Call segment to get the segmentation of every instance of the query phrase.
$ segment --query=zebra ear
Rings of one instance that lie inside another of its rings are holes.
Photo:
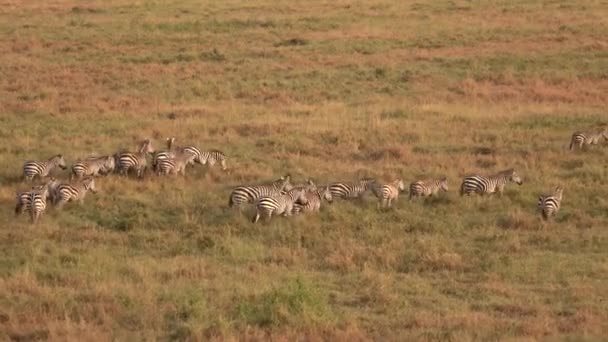
[[[314,182],[312,179],[308,179],[307,184],[308,182],[308,185],[315,187],[316,187],[315,183]]]

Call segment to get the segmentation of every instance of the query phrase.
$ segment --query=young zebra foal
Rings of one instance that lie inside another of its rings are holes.
[[[466,177],[463,180],[460,191],[461,196],[465,194],[470,195],[475,193],[481,195],[498,193],[501,197],[505,186],[509,181],[514,182],[521,186],[522,180],[513,169],[509,169],[490,176],[483,176],[477,175]]]
[[[404,181],[399,179],[392,182],[383,184],[377,182],[373,188],[374,195],[378,198],[380,207],[392,207],[392,200],[398,200],[399,192],[405,190]]]
[[[99,157],[90,157],[84,160],[79,161],[72,165],[70,180],[75,178],[79,179],[85,176],[96,176],[100,174],[107,174],[111,172],[115,169],[115,164],[116,164],[114,156],[103,156]]]
[[[558,212],[560,208],[563,195],[563,187],[557,186],[553,194],[549,195],[541,195],[538,200],[538,207],[544,220],[548,220]]]
[[[252,220],[253,223],[257,223],[262,215],[265,215],[267,221],[271,219],[273,213],[277,215],[282,214],[285,216],[291,216],[294,204],[299,203],[305,205],[308,203],[305,194],[306,189],[299,188],[295,188],[284,193],[272,196],[267,196],[259,198],[256,202],[256,213]]]
[[[46,199],[52,199],[52,195],[58,183],[57,179],[51,178],[46,182],[47,183],[32,187],[30,191],[18,192],[16,194],[16,198],[15,215],[19,215],[25,211],[31,211],[31,198],[33,192],[41,192],[46,188]]]
[[[54,201],[55,206],[60,209],[68,202],[73,201],[78,201],[82,205],[87,192],[90,191],[97,194],[97,190],[95,187],[95,182],[93,177],[86,177],[76,184],[67,183],[63,183],[58,185],[55,190]]]
[[[590,132],[576,132],[572,134],[571,140],[569,148],[571,151],[576,145],[580,149],[582,149],[584,145],[594,145],[598,144],[601,138],[603,137],[605,141],[608,141],[608,127],[603,128],[603,129]]]
[[[158,175],[166,175],[171,174],[176,175],[180,172],[185,177],[187,165],[191,165],[194,163],[193,161],[196,156],[188,151],[182,151],[184,152],[174,153],[176,154],[172,157],[157,160],[156,171]]]
[[[223,171],[227,170],[226,161],[226,157],[224,153],[218,150],[205,151],[201,151],[198,147],[192,145],[181,147],[175,145],[175,137],[171,137],[167,139],[167,146],[170,151],[178,151],[189,152],[195,154],[194,162],[203,165],[207,164],[211,167],[218,163],[219,163]]]
[[[447,177],[443,177],[438,179],[422,180],[411,183],[409,187],[409,200],[411,201],[413,197],[433,196],[437,194],[441,190],[447,193],[448,189]]]
[[[308,213],[319,212],[323,199],[329,203],[332,203],[333,198],[328,186],[322,187],[320,189],[313,185],[309,188],[305,190],[305,196],[307,200],[307,204],[300,204],[296,202],[293,207],[293,214]]]
[[[44,186],[41,190],[36,190],[31,192],[30,195],[28,211],[30,212],[30,216],[32,224],[36,224],[43,213],[46,209],[47,198],[48,192],[48,187]]]
[[[62,169],[66,169],[66,164],[64,158],[61,154],[59,154],[52,157],[46,161],[26,161],[23,166],[23,176],[26,181],[32,181],[36,177],[42,178],[48,176],[51,171],[58,167]]]
[[[146,138],[142,143],[137,153],[125,152],[120,152],[115,155],[116,160],[117,168],[121,174],[126,176],[129,170],[135,170],[139,178],[143,177],[143,173],[146,168],[147,164],[146,155],[150,153],[154,153],[154,149],[150,140]]]

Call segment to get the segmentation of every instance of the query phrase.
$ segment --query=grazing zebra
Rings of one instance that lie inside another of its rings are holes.
[[[142,177],[147,165],[146,156],[149,153],[154,153],[154,149],[150,140],[146,138],[143,142],[137,153],[125,152],[119,152],[116,156],[116,163],[117,168],[121,174],[126,176],[129,170],[135,170],[138,177]]]
[[[28,161],[24,163],[23,168],[23,176],[26,181],[32,181],[36,177],[42,178],[47,176],[51,171],[57,167],[64,169],[66,169],[66,164],[64,158],[61,154],[59,154],[52,157],[46,161]]]
[[[198,147],[190,145],[190,146],[179,147],[175,146],[175,137],[171,137],[167,139],[167,146],[170,151],[187,151],[191,153],[195,154],[194,162],[203,165],[207,164],[211,167],[218,163],[219,163],[223,171],[227,170],[226,157],[224,153],[218,150],[205,151],[201,151]]]
[[[333,202],[333,198],[328,186],[326,186],[320,188],[320,189],[316,187],[307,189],[305,192],[306,204],[294,203],[293,208],[293,214],[317,212],[319,211],[323,200],[325,200],[329,203]]]
[[[301,188],[294,188],[284,193],[277,194],[269,196],[260,197],[256,202],[256,213],[251,221],[254,223],[258,222],[263,213],[267,220],[271,219],[273,213],[277,215],[282,214],[285,216],[291,216],[292,211],[295,203],[299,203],[305,206],[308,202],[305,195],[305,190]]]
[[[409,200],[411,201],[413,197],[432,196],[436,195],[440,190],[447,192],[448,188],[447,177],[441,177],[443,178],[429,180],[417,181],[410,184],[409,189]]]
[[[364,193],[372,187],[375,182],[375,180],[371,178],[364,178],[356,182],[337,182],[329,185],[329,189],[331,193],[332,197],[336,198],[345,199],[352,199],[361,197]]]
[[[188,151],[185,151],[180,153],[175,153],[175,155],[166,159],[157,160],[156,171],[158,175],[164,174],[165,175],[172,174],[176,175],[180,173],[185,176],[186,169],[186,165],[193,164],[193,161],[196,156]]]
[[[377,197],[379,201],[379,205],[383,207],[392,207],[392,200],[398,200],[399,192],[405,190],[404,181],[399,179],[392,182],[384,184],[376,183],[372,188],[373,193]]]
[[[52,199],[52,195],[56,186],[59,182],[54,178],[50,178],[46,183],[32,187],[30,191],[18,192],[16,194],[16,198],[15,215],[19,215],[25,211],[29,211],[31,202],[31,193],[36,191],[40,192],[46,188],[47,199]]]
[[[67,202],[72,201],[78,201],[81,205],[83,202],[87,192],[90,191],[96,194],[95,182],[93,177],[86,177],[76,184],[66,183],[59,184],[55,189],[54,199],[54,203],[58,208],[62,208]]]
[[[558,186],[552,195],[541,195],[538,200],[538,207],[541,212],[543,219],[548,220],[558,212],[560,208],[563,195],[563,187]]]
[[[475,175],[464,178],[461,185],[460,194],[461,196],[465,194],[470,195],[474,193],[481,194],[479,195],[492,194],[498,192],[502,197],[502,193],[506,184],[510,181],[514,182],[521,186],[522,180],[513,169],[509,169],[490,176],[485,176]]]
[[[79,179],[85,176],[96,176],[100,174],[107,174],[111,172],[115,169],[116,162],[114,156],[102,156],[100,157],[90,157],[84,160],[78,162],[72,165],[72,173],[70,179],[76,178]]]
[[[608,142],[608,127],[592,132],[576,132],[572,134],[571,140],[569,148],[571,151],[577,145],[579,149],[583,149],[583,145],[593,145],[598,144],[602,136]]]
[[[48,192],[48,187],[44,186],[41,190],[32,191],[30,194],[29,205],[28,210],[30,213],[31,222],[35,225],[42,214],[43,214],[46,209],[46,205]]]
[[[241,186],[237,187],[231,192],[228,205],[231,207],[237,206],[238,207],[246,203],[254,203],[259,197],[276,195],[282,192],[291,190],[293,187],[290,183],[290,176],[286,175],[275,181],[269,184],[252,186]]]

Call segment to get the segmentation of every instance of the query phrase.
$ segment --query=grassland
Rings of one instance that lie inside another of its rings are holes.
[[[602,339],[608,335],[608,168],[608,145],[597,146],[583,153],[566,153],[571,132],[608,122],[608,10],[602,1],[304,1],[0,1],[0,311],[0,339],[31,340],[219,340],[230,339],[393,340]],[[51,210],[36,227],[12,216],[14,190],[28,187],[19,180],[21,162],[63,152],[69,160],[135,146],[138,140],[150,136],[158,146],[170,135],[205,148],[221,148],[229,157],[229,173],[197,167],[185,178],[136,180],[111,177],[99,181],[100,194],[86,198],[86,206],[71,205],[60,212]],[[333,203],[316,216],[274,220],[268,224],[250,225],[250,212],[240,213],[225,209],[233,185],[271,180],[287,172],[300,181],[311,176],[319,183],[368,175],[386,179],[448,175],[452,191],[440,198],[410,203],[401,199],[394,210],[378,211],[372,197],[355,203]],[[502,199],[459,198],[456,192],[461,177],[472,172],[489,173],[513,166],[524,178],[523,186],[510,185]],[[543,226],[534,206],[537,196],[559,184],[566,188],[563,208],[553,224]]]

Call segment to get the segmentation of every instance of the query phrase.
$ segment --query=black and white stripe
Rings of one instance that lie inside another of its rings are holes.
[[[293,208],[293,214],[319,212],[323,199],[329,203],[333,202],[333,198],[329,189],[327,186],[319,188],[315,187],[307,189],[305,192],[306,204],[294,203]]]
[[[129,170],[135,170],[138,177],[142,177],[145,169],[147,165],[146,154],[154,152],[151,141],[146,139],[142,144],[137,153],[125,152],[121,152],[116,155],[116,165],[118,170],[121,174],[126,176]]]
[[[179,153],[177,153],[172,157],[157,160],[156,171],[158,175],[165,175],[172,174],[176,175],[180,173],[185,176],[186,169],[187,165],[192,165],[195,155],[186,151]]]
[[[36,224],[40,217],[46,209],[47,197],[48,188],[43,186],[43,189],[31,192],[29,201],[30,203],[28,209],[30,213],[31,223]]]
[[[572,134],[571,140],[569,148],[571,151],[575,146],[582,150],[584,145],[593,145],[598,144],[602,136],[608,142],[608,127],[601,130],[596,131],[592,132],[576,132]]]
[[[52,157],[46,161],[28,161],[24,163],[23,168],[23,173],[24,179],[28,181],[32,181],[36,177],[42,178],[48,176],[51,171],[57,167],[64,169],[66,169],[66,164],[63,156],[60,154]]]
[[[100,174],[107,174],[114,171],[116,162],[114,156],[102,156],[100,157],[90,157],[84,160],[79,161],[72,165],[71,172],[72,170],[71,179],[76,178],[81,178],[85,176],[96,176]]]
[[[90,191],[96,193],[97,191],[95,187],[95,181],[93,177],[86,177],[76,184],[68,183],[63,183],[58,185],[55,189],[54,200],[54,204],[59,208],[63,207],[67,202],[74,201],[79,201],[82,205],[87,192]]]
[[[541,212],[543,219],[548,220],[558,212],[560,208],[563,195],[563,187],[559,186],[555,188],[555,192],[551,195],[541,195],[538,200],[538,207]]]
[[[250,186],[240,186],[232,190],[228,203],[229,207],[240,206],[247,203],[252,203],[264,196],[269,196],[276,195],[284,191],[288,191],[293,188],[290,183],[290,176],[286,175],[270,184]]]
[[[329,185],[329,189],[333,198],[348,199],[352,199],[361,197],[366,191],[371,189],[372,186],[375,182],[375,180],[371,178],[364,178],[356,182],[339,182],[333,183]]]
[[[405,190],[404,181],[399,179],[389,183],[382,184],[376,183],[372,186],[372,190],[374,194],[379,200],[379,205],[383,207],[392,207],[392,200],[397,200],[400,192]]]
[[[31,193],[37,191],[39,192],[46,189],[46,193],[47,199],[53,199],[53,195],[55,188],[58,184],[58,181],[54,178],[50,178],[46,183],[32,187],[30,191],[18,192],[16,194],[16,199],[15,214],[18,215],[25,211],[29,211],[31,207]]]
[[[448,178],[444,177],[439,179],[421,180],[411,183],[409,187],[409,200],[412,200],[413,197],[434,196],[441,190],[448,192],[448,186],[447,179]]]
[[[219,163],[223,171],[227,169],[226,158],[224,153],[218,150],[205,151],[201,151],[198,147],[191,145],[180,147],[175,145],[175,137],[171,137],[167,139],[167,146],[170,151],[176,151],[189,152],[195,154],[194,162],[203,165],[207,165],[207,164],[211,167],[218,163]]]
[[[498,192],[501,196],[506,184],[510,181],[514,182],[521,186],[522,180],[512,168],[508,170],[503,171],[491,176],[485,176],[475,175],[464,178],[461,185],[460,194],[461,196],[465,194],[470,195],[474,193],[482,195],[491,194]]]
[[[306,189],[300,188],[295,188],[283,193],[270,196],[265,196],[258,199],[255,204],[256,206],[256,213],[251,221],[254,223],[258,222],[261,216],[265,216],[267,220],[270,220],[273,214],[279,215],[282,214],[285,216],[291,216],[295,202],[305,205],[308,203],[305,194]]]

